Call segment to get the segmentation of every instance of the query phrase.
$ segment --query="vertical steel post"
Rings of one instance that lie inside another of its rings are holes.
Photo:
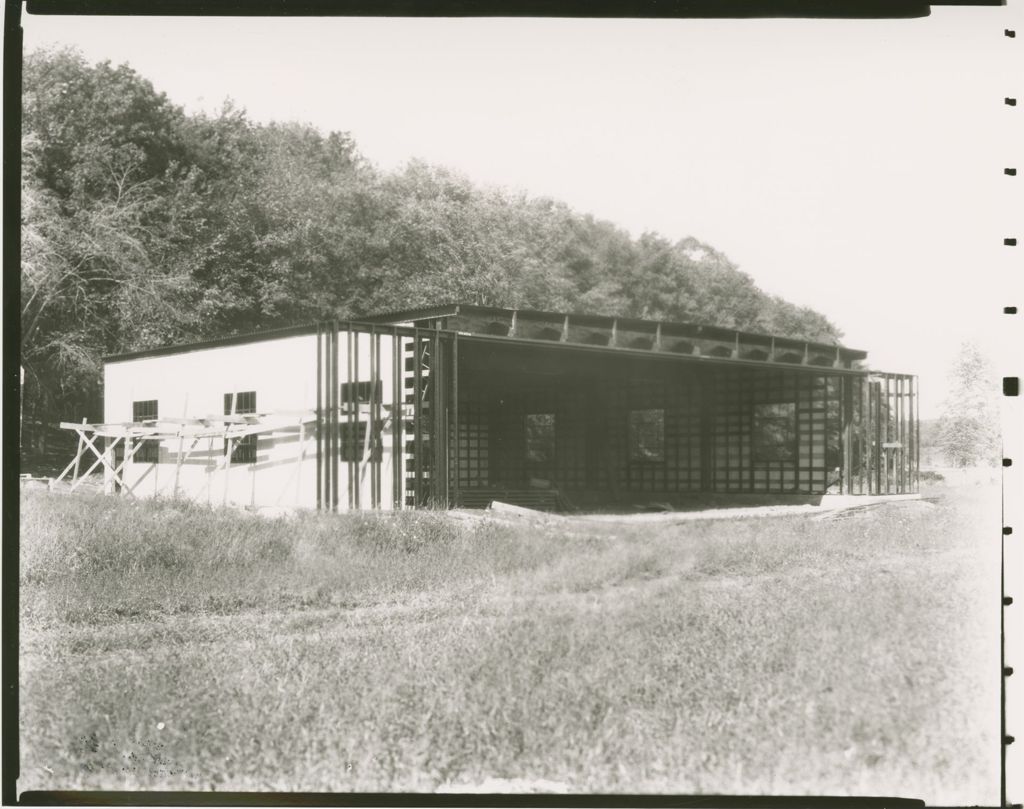
[[[316,456],[316,498],[317,510],[321,510],[322,506],[322,408],[321,404],[322,390],[322,326],[318,321],[316,335],[316,396],[315,411],[316,415],[315,428]]]
[[[452,505],[459,506],[461,479],[460,448],[459,396],[458,385],[458,333],[456,332],[451,340],[451,375],[452,383],[451,404],[452,420],[454,477],[453,484],[454,497]],[[566,316],[566,324],[568,324],[568,316]]]
[[[339,451],[340,447],[339,414],[338,354],[340,326],[335,320],[332,324],[331,336],[332,340],[331,361],[331,378],[330,387],[332,424],[331,429],[332,454],[331,467],[331,494],[332,510],[337,512],[339,504]]]
[[[333,447],[332,438],[332,420],[331,409],[333,400],[331,396],[331,375],[332,357],[331,322],[324,325],[324,363],[323,376],[324,394],[323,398],[324,406],[324,434],[323,459],[324,491],[323,496],[325,509],[329,511],[333,510],[333,502],[331,496]]]
[[[443,496],[447,477],[446,452],[448,437],[443,431],[444,415],[444,394],[446,390],[446,383],[443,358],[441,354],[439,332],[435,329],[430,334],[431,356],[431,364],[430,368],[431,386],[432,440],[431,500],[430,507],[437,507]]]
[[[919,388],[920,382],[919,377],[914,376],[914,420],[915,442],[915,491],[920,492],[920,450],[921,446],[920,433],[920,416],[919,411],[920,401]]]
[[[701,369],[693,378],[698,381],[699,404],[700,462],[700,491],[705,492],[711,492],[714,488],[714,471],[713,467],[714,449],[713,423],[711,410],[714,391],[714,373],[707,369]]]
[[[872,412],[873,383],[866,376],[863,387],[862,416],[863,420],[862,429],[862,447],[864,454],[863,476],[864,482],[864,494],[875,494],[874,468],[875,458],[873,439],[874,422],[872,420]]]
[[[840,387],[840,413],[842,457],[841,462],[841,481],[840,490],[842,494],[848,495],[852,493],[852,428],[853,406],[853,379],[841,375],[839,379]]]
[[[361,485],[362,457],[358,451],[362,444],[359,440],[359,335],[358,331],[349,326],[348,331],[349,359],[348,374],[348,386],[351,393],[352,406],[348,414],[351,426],[350,438],[352,442],[349,448],[348,477],[350,490],[348,508],[360,508],[359,498]],[[353,447],[357,452],[352,452]]]
[[[882,491],[882,420],[879,407],[882,396],[882,382],[870,382],[870,394],[868,398],[870,405],[870,421],[868,425],[871,435],[871,495],[879,495]]]
[[[422,452],[422,409],[424,398],[422,394],[421,342],[420,329],[414,327],[413,351],[414,392],[413,396],[414,458],[414,488],[413,501],[414,507],[419,507],[422,503],[422,483],[423,475]]]
[[[402,414],[400,386],[404,377],[400,367],[401,359],[401,340],[396,326],[392,326],[391,333],[392,391],[392,506],[394,510],[399,510],[403,506],[402,484],[404,477],[403,414]]]
[[[371,506],[374,510],[380,508],[380,493],[382,452],[378,452],[378,441],[383,439],[378,434],[378,428],[381,424],[380,413],[380,400],[383,396],[377,396],[377,387],[380,382],[380,364],[379,360],[380,342],[375,326],[371,326],[370,339],[371,364],[370,417]]]
[[[900,459],[899,486],[901,494],[906,492],[906,472],[908,449],[908,444],[906,436],[905,421],[905,393],[906,377],[902,375],[898,378],[899,400],[899,427]]]

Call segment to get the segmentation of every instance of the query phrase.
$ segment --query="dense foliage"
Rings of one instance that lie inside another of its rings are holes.
[[[22,333],[26,417],[45,420],[98,415],[99,358],[108,353],[279,325],[448,301],[694,321],[832,342],[839,333],[822,315],[766,294],[716,250],[691,238],[675,243],[650,232],[635,240],[615,225],[574,212],[563,203],[478,186],[448,170],[413,161],[395,173],[382,171],[362,158],[350,136],[292,123],[256,124],[228,102],[216,116],[186,114],[128,66],[90,65],[73,50],[30,53],[24,65]]]

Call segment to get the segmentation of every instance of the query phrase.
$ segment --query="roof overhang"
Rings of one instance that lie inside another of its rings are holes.
[[[866,359],[868,352],[839,345],[798,339],[790,337],[737,330],[722,327],[673,321],[667,321],[589,314],[583,314],[450,303],[395,311],[364,318],[367,322],[384,323],[411,323],[456,317],[475,317],[554,324],[563,324],[568,331],[569,326],[640,333],[654,333],[754,346],[792,349],[804,352],[813,351],[820,354],[838,353],[846,363]]]
[[[107,364],[315,334],[321,329],[332,327],[384,334],[392,332],[406,336],[427,332],[438,332],[448,339],[457,334],[459,338],[481,344],[529,346],[557,351],[574,351],[723,367],[771,368],[822,374],[865,375],[868,370],[854,367],[855,361],[865,358],[867,353],[838,346],[694,325],[588,315],[575,315],[452,304],[383,315],[367,320],[304,324],[275,329],[262,330],[185,344],[163,346],[106,356],[102,361]],[[439,318],[459,317],[468,314],[489,317],[512,317],[549,323],[561,317],[565,328],[560,339],[539,339],[521,334],[487,334],[442,327]],[[697,343],[704,340],[716,342],[718,355],[709,355],[698,347],[684,352],[665,348],[655,339],[643,347],[618,344],[589,344],[568,339],[570,323],[574,328],[581,326],[627,331],[655,335],[683,336]],[[753,360],[739,349],[753,346],[771,348]],[[408,322],[433,324],[429,329],[395,325]],[[734,346],[735,350],[725,351],[725,346]]]
[[[780,371],[827,376],[841,375],[862,377],[874,372],[863,369],[796,363],[738,359],[734,358],[679,354],[646,349],[600,346],[524,338],[471,334],[456,332],[460,343],[539,349],[560,352],[578,352],[660,362],[673,362],[705,367],[757,369],[763,371]]]

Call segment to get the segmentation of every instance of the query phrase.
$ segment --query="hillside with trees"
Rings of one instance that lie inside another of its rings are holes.
[[[350,136],[297,123],[257,124],[229,102],[215,115],[187,114],[127,65],[90,64],[72,49],[29,53],[24,64],[21,314],[25,417],[36,422],[99,417],[100,358],[105,354],[326,318],[352,318],[378,311],[446,301],[684,320],[834,343],[841,335],[824,316],[765,293],[714,248],[691,238],[674,243],[652,232],[635,239],[614,224],[574,211],[561,202],[477,185],[449,170],[413,160],[397,171],[383,171],[362,157]]]

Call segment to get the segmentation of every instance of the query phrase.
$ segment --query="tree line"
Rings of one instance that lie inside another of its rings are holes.
[[[24,413],[37,422],[99,417],[100,359],[106,354],[327,318],[354,318],[374,312],[449,301],[689,321],[835,343],[841,334],[823,315],[767,294],[719,252],[693,238],[673,242],[653,232],[635,238],[613,224],[573,210],[562,202],[475,184],[450,170],[413,159],[396,171],[384,171],[363,158],[350,135],[292,122],[260,124],[228,101],[217,114],[188,114],[127,65],[90,64],[74,49],[33,51],[24,62],[21,317]]]

